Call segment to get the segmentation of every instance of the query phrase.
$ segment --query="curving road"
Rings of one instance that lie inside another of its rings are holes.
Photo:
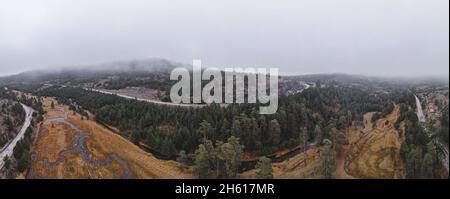
[[[33,109],[23,104],[21,104],[23,108],[25,111],[25,120],[23,125],[21,129],[15,138],[5,147],[3,151],[0,152],[0,170],[4,165],[4,159],[6,156],[10,157],[13,153],[15,147],[18,141],[22,139],[24,136],[26,131],[30,125],[31,123],[32,118],[32,114],[34,111]]]
[[[417,115],[420,123],[421,122],[425,122],[425,116],[424,116],[421,103],[418,97],[415,94],[415,98],[417,110]]]
[[[128,99],[136,100],[146,102],[155,104],[171,106],[182,107],[188,107],[199,108],[207,106],[204,104],[180,104],[168,102],[166,102],[155,100],[139,98],[134,97],[121,94],[114,92],[96,89],[90,89],[84,88],[85,90],[98,92],[100,93],[114,95]]]

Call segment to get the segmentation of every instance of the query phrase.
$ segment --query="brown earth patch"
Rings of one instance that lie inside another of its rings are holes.
[[[301,153],[287,160],[280,163],[272,163],[273,174],[274,179],[315,179],[322,178],[320,171],[322,167],[318,148],[315,148],[307,150],[307,160],[305,163],[305,153]],[[252,169],[239,174],[239,178],[249,179],[253,179],[257,178],[257,169]]]
[[[364,114],[364,129],[354,127],[350,128],[347,134],[349,144],[346,148],[345,152],[347,160],[344,160],[344,164],[348,165],[347,167],[341,169],[347,169],[347,174],[353,177],[360,178],[403,178],[402,167],[399,152],[401,141],[400,133],[394,128],[394,124],[399,115],[399,106],[395,105],[394,111],[387,116],[376,121],[375,126],[371,122],[372,113]],[[345,175],[339,174],[335,175],[345,177]],[[337,170],[340,170],[339,165]]]
[[[192,172],[190,168],[184,167],[174,161],[166,161],[157,159],[151,154],[144,151],[137,146],[125,139],[113,133],[94,121],[90,120],[82,120],[80,115],[69,111],[67,106],[58,104],[53,98],[44,98],[44,109],[48,112],[44,115],[44,119],[64,117],[64,113],[68,113],[68,117],[67,121],[90,135],[85,141],[90,160],[103,160],[112,154],[114,154],[125,162],[131,173],[134,178],[193,178]],[[51,168],[44,165],[43,158],[48,158],[49,163],[57,161],[60,152],[73,146],[79,135],[66,124],[54,122],[46,125],[40,124],[39,132],[31,151],[36,157],[31,166],[35,178],[67,178],[71,179],[86,178],[117,178],[124,174],[123,166],[114,159],[108,166],[101,166],[85,162],[80,154],[74,153],[68,153],[64,154],[64,161]],[[52,101],[54,102],[55,108],[50,107]]]

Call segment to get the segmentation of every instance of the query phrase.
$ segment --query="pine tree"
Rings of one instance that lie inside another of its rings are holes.
[[[167,157],[171,157],[171,156],[175,155],[176,151],[175,147],[171,139],[167,136],[166,136],[162,142],[161,145],[161,153],[167,156]]]
[[[323,133],[319,125],[316,125],[314,130],[314,134],[316,138],[317,139],[315,139],[317,143],[322,143],[323,137]]]
[[[428,153],[424,155],[421,171],[422,177],[428,179],[434,178],[434,157],[429,153]]]
[[[406,163],[405,167],[406,173],[407,178],[415,179],[420,178],[420,173],[422,165],[421,164],[420,156],[416,149],[414,148],[412,148],[409,152],[407,156]]]
[[[238,137],[240,137],[242,134],[241,122],[237,119],[235,121],[234,119],[231,129],[231,135]]]
[[[27,150],[27,152],[22,155],[22,156],[18,161],[17,165],[17,169],[20,173],[21,172],[25,171],[28,167],[30,160],[30,156]]]
[[[272,169],[272,163],[271,159],[266,157],[261,157],[263,158],[260,158],[255,167],[258,171],[257,172],[257,178],[260,179],[271,179],[273,178]]]
[[[210,123],[205,120],[203,120],[200,124],[200,126],[198,130],[197,129],[198,134],[204,138],[205,139],[209,139],[210,136],[214,133],[214,129],[212,127]]]
[[[178,161],[176,162],[179,162],[183,164],[187,164],[189,163],[189,159],[185,151],[183,150],[181,150],[179,154],[179,156],[176,160]]]
[[[269,126],[270,138],[268,138],[272,141],[272,145],[276,146],[279,145],[281,137],[281,132],[280,125],[276,119],[270,121]]]
[[[10,170],[11,165],[11,161],[9,157],[7,156],[5,156],[3,160],[4,162],[4,168],[8,170],[9,168]]]
[[[211,176],[212,172],[215,167],[216,158],[215,157],[215,150],[213,145],[211,141],[207,140],[205,140],[202,142],[204,143],[199,145],[197,150],[195,152],[195,160],[193,168],[193,171],[196,176],[200,178],[208,178]]]
[[[400,155],[403,160],[406,160],[407,156],[409,152],[409,147],[407,143],[406,142],[402,142],[401,146],[400,147]]]
[[[330,140],[326,139],[324,139],[323,143],[324,145],[321,153],[322,167],[322,176],[323,174],[324,178],[329,179],[333,176],[330,175],[336,170],[336,160],[335,162],[336,153],[333,149],[332,147],[332,143]]]
[[[219,142],[216,149],[217,161],[219,161],[220,171],[223,177],[235,177],[237,173],[240,163],[241,160],[243,156],[243,148],[244,148],[239,142],[239,138],[237,138],[233,136],[232,136],[226,141],[228,142],[224,143]]]

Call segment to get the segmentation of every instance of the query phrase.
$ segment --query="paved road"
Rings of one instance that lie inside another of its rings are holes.
[[[415,95],[416,104],[417,110],[417,115],[420,122],[425,122],[425,116],[424,116],[422,108],[421,103],[418,97]]]
[[[17,135],[0,154],[0,170],[4,165],[4,161],[3,161],[6,156],[10,157],[13,153],[14,148],[19,140],[21,140],[24,136],[26,131],[30,125],[31,124],[33,109],[23,104],[21,104],[23,108],[25,111],[26,116],[25,121],[20,131]]]
[[[116,92],[107,91],[103,90],[95,89],[89,89],[85,88],[85,90],[93,91],[105,94],[110,94],[125,98],[130,99],[147,102],[155,104],[165,105],[169,106],[186,107],[191,107],[198,108],[206,106],[207,105],[201,104],[180,104],[168,102],[166,102],[155,100],[139,98],[134,97],[121,94],[119,94]]]
[[[428,128],[424,124],[426,120],[425,121],[425,116],[424,116],[420,100],[419,99],[416,95],[415,97],[417,109],[417,115],[419,119],[419,121],[422,127],[425,131],[428,136],[431,137],[433,134],[433,132],[430,132]],[[436,140],[437,146],[442,149],[443,153],[441,159],[442,163],[446,168],[448,172],[449,170],[449,152],[439,140]],[[437,137],[433,139],[438,139]]]
[[[181,104],[169,102],[165,102],[156,100],[146,99],[129,96],[122,94],[120,94],[115,91],[108,91],[96,89],[92,89],[84,88],[84,89],[89,91],[93,91],[105,94],[117,95],[117,96],[129,99],[135,100],[142,101],[155,104],[171,106],[178,107],[183,107],[190,108],[188,107],[195,108],[201,108],[207,106],[206,104]],[[221,107],[226,107],[230,104],[220,104]]]

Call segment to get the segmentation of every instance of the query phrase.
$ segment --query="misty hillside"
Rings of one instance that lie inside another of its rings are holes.
[[[119,61],[101,64],[72,67],[68,67],[61,69],[52,69],[31,71],[5,77],[0,77],[0,86],[7,86],[17,89],[31,91],[52,85],[57,85],[81,87],[111,89],[121,89],[129,87],[142,87],[167,92],[175,82],[169,80],[170,73],[174,68],[179,67],[192,68],[187,64],[178,63],[164,59],[148,59],[124,61]],[[389,78],[336,73],[332,74],[317,74],[290,76],[284,76],[280,77],[280,95],[286,95],[299,92],[305,88],[305,84],[312,86],[318,86],[333,85],[371,90],[375,92],[389,92],[399,88],[404,89],[408,89],[425,84],[441,87],[448,87],[448,80],[441,78],[429,78],[425,77],[417,78]]]
[[[43,129],[53,132],[51,137],[65,136],[59,132],[63,124],[45,125],[45,118],[65,112],[69,120],[90,129],[95,136],[108,136],[99,140],[99,144],[114,143],[106,140],[119,138],[115,134],[128,141],[128,145],[116,148],[117,143],[106,146],[119,154],[132,148],[150,153],[158,159],[150,160],[158,166],[165,165],[158,160],[169,160],[193,169],[198,168],[197,158],[203,156],[199,151],[203,142],[210,142],[209,146],[236,146],[240,157],[236,157],[235,169],[230,173],[206,162],[203,170],[183,174],[199,177],[224,178],[237,175],[254,177],[250,172],[255,169],[259,158],[263,156],[278,164],[291,164],[289,160],[304,159],[312,163],[312,169],[320,168],[318,156],[305,156],[305,150],[312,154],[329,147],[328,141],[335,143],[335,155],[331,154],[329,158],[355,157],[347,166],[341,161],[341,171],[358,178],[408,178],[445,176],[445,172],[412,174],[408,157],[390,155],[389,151],[414,151],[417,146],[427,146],[432,141],[448,147],[448,80],[422,78],[416,79],[372,77],[346,74],[320,74],[279,77],[278,110],[273,114],[264,115],[257,112],[258,104],[231,104],[227,106],[214,105],[197,107],[187,104],[183,106],[173,106],[167,93],[175,82],[168,79],[172,68],[188,66],[159,59],[139,61],[125,61],[54,71],[33,71],[7,77],[0,78],[0,86],[7,86],[4,94],[37,110],[39,122],[43,121]],[[434,135],[429,137],[427,130],[422,128],[415,111],[420,103],[416,101],[417,96],[424,103],[426,118],[433,127]],[[304,178],[308,177],[323,178],[331,173],[311,173],[308,167],[296,164],[295,171],[287,173],[288,177]],[[389,159],[388,168],[395,168],[398,162],[404,162],[406,172],[380,169],[378,162]],[[47,146],[55,144],[51,141],[36,144],[37,153],[47,154]],[[143,159],[140,155],[121,155],[122,162],[134,162],[133,158]],[[141,171],[130,169],[124,164],[121,169],[125,171],[122,178],[132,178],[128,173]],[[369,170],[359,166],[361,162],[365,163],[375,158]],[[42,176],[54,175],[45,165]],[[31,168],[38,166],[36,161],[27,165]],[[286,175],[284,171],[273,175],[279,177]],[[297,170],[310,174],[299,176]],[[212,174],[211,170],[219,170],[219,174]],[[27,178],[38,178],[31,173]],[[143,170],[153,170],[151,166]],[[43,139],[50,138],[39,134]],[[442,155],[441,160],[449,156]],[[215,158],[216,154],[208,154]],[[217,150],[211,147],[209,151]]]
[[[16,88],[25,88],[36,89],[46,84],[64,85],[71,86],[94,86],[101,82],[114,82],[109,88],[121,88],[120,82],[140,86],[147,84],[152,85],[167,81],[169,78],[169,74],[172,69],[178,67],[187,67],[184,65],[163,59],[146,59],[142,60],[120,61],[96,65],[73,67],[72,68],[39,70],[26,72],[15,75],[0,78],[0,85],[13,87]]]

